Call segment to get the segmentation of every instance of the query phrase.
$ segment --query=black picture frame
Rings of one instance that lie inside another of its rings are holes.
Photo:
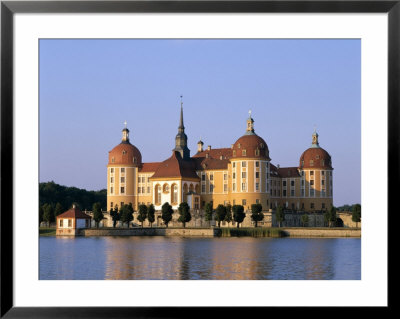
[[[304,1],[264,1],[259,1],[1,1],[1,195],[0,225],[1,229],[1,317],[12,318],[123,318],[131,317],[150,318],[166,318],[189,317],[195,315],[205,315],[226,316],[229,309],[201,307],[194,312],[191,307],[156,307],[152,308],[138,307],[88,307],[84,308],[78,307],[36,307],[30,308],[14,307],[13,300],[13,173],[13,34],[13,21],[15,13],[90,13],[147,12],[181,13],[196,12],[244,12],[251,13],[258,12],[281,13],[387,13],[388,17],[388,128],[388,211],[396,212],[395,200],[396,196],[395,191],[399,178],[399,126],[398,126],[400,103],[400,0],[390,1],[370,0],[348,1],[316,1],[312,0]],[[259,307],[253,308],[242,307],[234,309],[235,316],[243,314],[245,316],[249,315],[249,311],[260,310]],[[290,310],[301,316],[303,312],[308,314],[310,309],[291,307]],[[389,228],[394,226],[393,218],[388,213],[388,246],[391,232]],[[330,309],[331,314],[339,314],[341,309]],[[392,303],[389,296],[388,306],[380,309],[389,310]],[[388,252],[388,266],[390,261]]]

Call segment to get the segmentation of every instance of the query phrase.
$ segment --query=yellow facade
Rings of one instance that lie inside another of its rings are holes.
[[[132,202],[135,212],[140,204],[154,204],[156,210],[160,210],[163,203],[168,201],[176,210],[180,202],[189,200],[188,193],[194,193],[200,195],[199,203],[189,203],[192,209],[202,209],[206,203],[212,202],[215,209],[219,204],[243,205],[246,210],[250,210],[252,204],[260,203],[265,211],[273,209],[280,205],[290,210],[317,211],[329,209],[332,205],[333,199],[332,183],[333,179],[332,168],[313,168],[291,167],[291,177],[285,173],[289,168],[276,168],[270,161],[269,156],[260,157],[257,148],[252,154],[249,146],[239,144],[242,148],[247,147],[241,151],[241,157],[229,156],[224,158],[226,165],[222,165],[218,168],[199,166],[195,169],[196,176],[190,178],[173,176],[158,178],[152,177],[158,168],[154,164],[152,170],[145,170],[144,166],[139,163],[127,164],[117,164],[109,163],[107,167],[107,210]],[[204,153],[207,160],[211,159],[216,163],[219,159],[216,155],[220,149],[202,151],[203,142],[199,141],[197,156]],[[254,135],[253,120],[247,120],[247,135]],[[177,136],[178,143],[182,143],[182,136],[184,132],[183,121],[181,112],[181,121],[180,132]],[[235,154],[235,150],[224,149],[226,153]],[[175,152],[179,151],[180,147],[176,147]],[[222,155],[219,160],[223,161]]]

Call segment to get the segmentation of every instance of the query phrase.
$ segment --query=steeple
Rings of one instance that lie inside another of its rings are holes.
[[[251,110],[249,110],[249,116],[247,120],[247,124],[246,131],[245,135],[255,135],[254,126],[254,121],[251,116]]]
[[[129,143],[129,129],[127,129],[127,123],[125,120],[124,124],[125,126],[123,130],[122,131],[122,143]]]
[[[320,146],[319,147],[318,136],[318,132],[317,134],[316,129],[314,126],[314,133],[312,135],[312,146],[310,147],[315,148],[319,148]]]
[[[181,94],[181,105],[180,118],[178,130],[178,134],[176,135],[175,142],[175,147],[172,151],[178,151],[183,159],[189,159],[190,157],[190,151],[187,146],[187,137],[185,133],[185,128],[183,122],[183,103],[182,98],[183,96]]]

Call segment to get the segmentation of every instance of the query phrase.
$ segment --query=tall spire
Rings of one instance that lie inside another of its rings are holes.
[[[182,95],[180,96],[181,100],[181,106],[180,119],[179,126],[178,128],[180,133],[183,133],[184,131],[183,116],[183,103],[182,99],[183,97]]]
[[[178,130],[178,134],[176,135],[175,142],[175,148],[172,150],[180,153],[182,158],[185,159],[189,159],[190,157],[190,151],[187,146],[187,137],[185,133],[185,128],[183,122],[183,103],[182,99],[183,95],[180,96],[181,100],[181,105],[180,118]]]

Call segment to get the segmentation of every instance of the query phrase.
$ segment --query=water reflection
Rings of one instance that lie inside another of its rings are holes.
[[[70,238],[40,237],[40,279],[105,279],[116,280],[129,279],[206,280],[210,279],[223,280],[275,280],[316,279],[320,280],[339,279],[361,279],[361,240],[345,238],[325,239],[267,238],[213,238],[149,237],[104,237]]]

